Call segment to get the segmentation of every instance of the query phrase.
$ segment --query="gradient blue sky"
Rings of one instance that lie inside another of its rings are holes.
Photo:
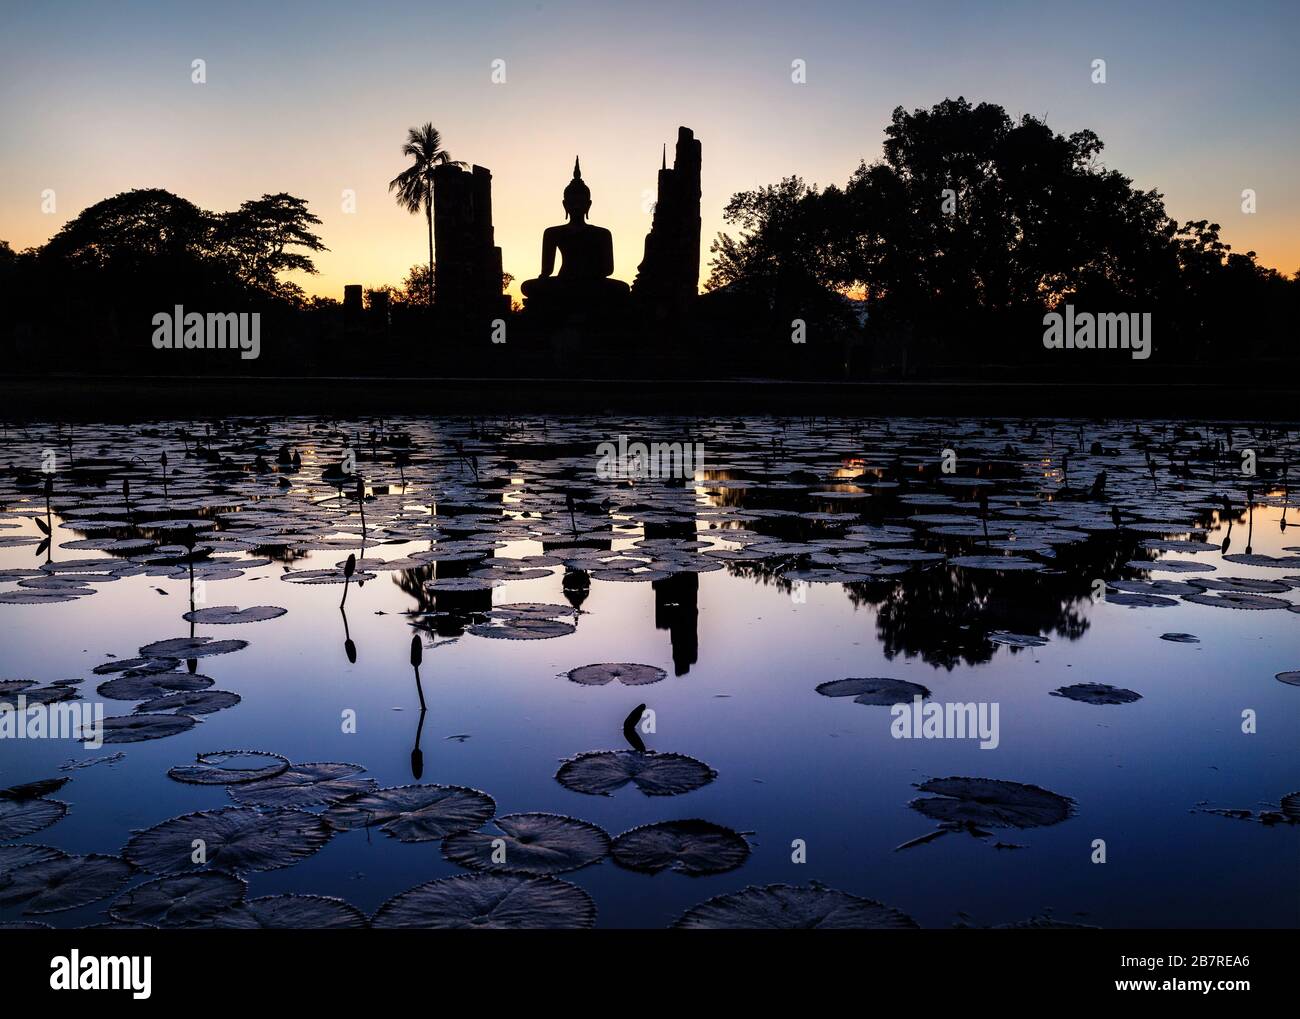
[[[640,257],[661,145],[684,123],[703,141],[704,260],[729,195],[794,173],[819,184],[845,181],[861,159],[875,160],[892,108],[924,106],[958,94],[1043,117],[1061,133],[1092,127],[1106,142],[1105,163],[1162,192],[1172,216],[1218,220],[1228,242],[1289,273],[1300,268],[1300,116],[1300,20],[1294,3],[1259,3],[1238,9],[1222,3],[709,3],[314,3],[0,2],[0,236],[18,248],[42,243],[87,205],[128,187],[165,187],[215,211],[267,192],[288,191],[306,198],[323,221],[319,276],[300,280],[310,292],[340,297],[344,283],[397,283],[426,253],[424,222],[399,210],[386,184],[404,165],[399,151],[407,126],[432,120],[454,156],[492,169],[497,233],[506,269],[520,279],[538,273],[541,229],[563,219],[559,198],[577,152],[594,196],[592,219],[615,233],[616,276],[631,280]],[[808,84],[792,84],[789,65],[797,58],[807,61]],[[1244,187],[1259,193],[1255,216],[1239,211]],[[1107,60],[1108,83],[1091,84],[1092,59]],[[207,61],[207,84],[190,83],[194,58]],[[506,60],[507,83],[491,84],[491,62]],[[56,213],[41,213],[41,191],[56,191]],[[357,213],[342,213],[341,193],[357,192]]]

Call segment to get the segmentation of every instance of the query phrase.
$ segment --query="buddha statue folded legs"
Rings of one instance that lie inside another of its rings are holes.
[[[565,189],[563,203],[568,221],[543,231],[542,275],[521,284],[526,309],[536,313],[563,314],[608,310],[626,301],[629,294],[628,284],[610,277],[613,271],[612,236],[608,230],[585,222],[591,206],[590,190],[581,177],[579,163],[575,160],[574,177]],[[558,251],[561,259],[559,271],[555,274],[555,259]]]

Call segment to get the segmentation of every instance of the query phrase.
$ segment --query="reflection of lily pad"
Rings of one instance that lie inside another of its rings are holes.
[[[915,929],[918,925],[912,918],[894,908],[813,882],[805,887],[775,884],[762,887],[750,886],[738,892],[714,897],[690,909],[671,926],[676,928],[695,929]]]
[[[567,673],[569,680],[582,685],[604,685],[616,680],[625,685],[632,686],[646,685],[658,682],[666,677],[666,672],[662,669],[648,665],[629,663],[599,663],[574,669]]]
[[[431,784],[383,788],[351,797],[330,807],[324,816],[330,825],[340,830],[376,826],[403,842],[419,842],[440,839],[452,833],[478,828],[495,814],[495,802],[486,793],[463,787]]]
[[[1141,695],[1134,691],[1105,684],[1093,683],[1082,683],[1064,687],[1051,691],[1051,695],[1095,705],[1114,705],[1130,703],[1141,699]]]
[[[233,787],[229,791],[232,798],[245,805],[307,808],[330,805],[353,795],[374,791],[378,785],[373,779],[358,777],[365,769],[361,765],[333,762],[295,764],[282,773],[264,780]]]
[[[613,842],[612,852],[615,862],[630,869],[657,874],[666,869],[693,875],[718,873],[739,867],[749,856],[750,848],[743,836],[726,827],[698,819],[689,819],[655,823],[634,828],[619,835]]]
[[[218,871],[202,871],[197,873],[168,876],[151,881],[128,891],[108,907],[108,914],[118,920],[133,923],[146,923],[161,926],[186,926],[239,903],[244,897],[248,885],[243,879]]]
[[[62,801],[43,799],[14,800],[0,799],[0,840],[13,840],[39,831],[52,825],[61,819],[68,811],[68,805]]]
[[[702,787],[716,778],[717,773],[702,762],[681,754],[621,750],[584,753],[563,762],[555,777],[564,787],[576,792],[608,796],[630,782],[645,795],[656,796],[678,795]]]
[[[354,906],[338,898],[315,895],[284,894],[257,898],[236,905],[209,918],[206,925],[217,928],[260,929],[347,929],[367,927],[366,917]]]
[[[477,873],[441,879],[417,886],[390,899],[379,907],[371,923],[376,928],[481,929],[540,929],[589,928],[594,925],[596,910],[591,897],[578,886],[556,878]]]
[[[505,815],[492,822],[499,832],[464,831],[447,836],[442,843],[443,856],[450,861],[475,870],[532,875],[556,874],[581,868],[604,858],[609,853],[610,839],[601,828],[584,821],[558,814],[536,812]]]
[[[277,754],[260,751],[220,751],[196,755],[196,764],[172,767],[168,772],[169,778],[186,783],[208,785],[232,785],[259,781],[279,775],[288,769],[290,763],[287,758]]]
[[[998,827],[1028,828],[1058,823],[1071,816],[1073,800],[1039,787],[1010,781],[980,778],[950,777],[929,780],[916,788],[936,796],[915,799],[908,805],[929,817],[942,822],[970,823]]]
[[[241,700],[239,695],[229,691],[217,690],[198,690],[171,693],[145,702],[137,706],[136,711],[142,713],[182,712],[191,715],[209,714],[237,705]]]
[[[264,811],[243,807],[226,807],[176,817],[133,835],[122,852],[126,859],[145,870],[160,874],[187,873],[202,867],[234,873],[280,869],[291,865],[319,850],[333,836],[330,827],[318,816],[299,810],[289,809]],[[195,851],[194,840],[202,840],[207,864],[197,864],[191,859]]]
[[[29,865],[0,876],[0,906],[8,907],[23,902],[25,914],[43,914],[79,907],[112,895],[132,873],[132,866],[119,857],[93,854],[84,856],[68,856]]]
[[[826,682],[817,686],[816,691],[825,697],[853,697],[855,703],[867,705],[892,705],[902,703],[911,703],[914,697],[928,698],[932,692],[923,685],[890,678],[849,678]]]
[[[193,717],[182,714],[139,714],[135,715],[109,717],[103,720],[103,743],[110,744],[144,741],[168,737],[192,728],[196,723]]]
[[[184,613],[181,618],[199,624],[236,624],[270,620],[286,614],[286,609],[275,606],[260,605],[242,609],[232,606],[214,606],[201,608]]]

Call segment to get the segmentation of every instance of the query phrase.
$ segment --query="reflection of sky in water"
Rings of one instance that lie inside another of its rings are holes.
[[[753,834],[754,854],[741,870],[707,878],[635,874],[606,863],[564,876],[592,892],[604,926],[661,926],[698,901],[751,884],[816,880],[902,908],[926,926],[947,926],[961,909],[981,924],[1013,921],[1044,911],[1106,926],[1295,925],[1297,828],[1240,822],[1191,810],[1196,803],[1256,809],[1299,787],[1300,691],[1273,678],[1300,665],[1295,612],[1240,611],[1190,604],[1137,610],[1080,599],[1073,611],[1088,624],[1081,637],[1015,652],[998,646],[985,663],[937,668],[915,655],[884,656],[876,604],[853,605],[840,584],[812,584],[802,605],[778,587],[725,571],[699,574],[694,634],[685,608],[675,669],[670,630],[657,628],[653,587],[593,580],[574,635],[534,642],[470,637],[425,651],[424,781],[469,785],[491,793],[501,814],[538,810],[572,814],[616,833],[650,821],[698,816]],[[354,666],[344,656],[338,587],[285,585],[276,562],[238,580],[208,582],[208,604],[281,604],[289,614],[265,623],[198,627],[196,633],[251,640],[243,652],[199,660],[199,671],[245,699],[175,738],[104,748],[126,752],[123,763],[78,770],[57,797],[73,805],[67,819],[24,840],[78,852],[116,852],[133,830],[188,811],[227,805],[224,790],[172,783],[163,773],[201,751],[231,748],[271,749],[296,761],[357,761],[382,785],[407,784],[419,708],[408,659],[410,599],[387,572],[349,593],[347,619],[359,658]],[[186,634],[184,581],[137,576],[104,585],[95,596],[59,605],[0,606],[3,679],[89,677],[82,690],[93,697],[92,667],[154,640]],[[461,870],[442,860],[437,843],[407,845],[374,830],[339,834],[321,853],[289,869],[251,876],[251,896],[293,891],[340,895],[368,912],[398,890]],[[952,773],[1030,782],[1075,798],[1078,815],[1063,824],[1021,832],[1001,829],[983,842],[958,834],[898,854],[893,847],[933,827],[907,804],[916,781]],[[717,781],[685,796],[648,798],[628,787],[607,798],[570,793],[552,778],[561,759],[584,751],[621,748],[621,720],[643,700],[658,714],[649,747],[693,755],[718,770]],[[817,683],[848,676],[890,676],[927,685],[938,699],[1001,703],[1001,748],[982,752],[973,741],[891,739],[889,710],[816,695]],[[0,786],[44,778],[84,752],[68,743],[0,741]],[[669,678],[651,687],[579,687],[561,676],[575,666],[604,661],[642,662],[663,667]],[[1100,708],[1047,695],[1058,686],[1097,681],[1141,692],[1133,705]],[[1300,543],[1300,530],[1279,531],[1280,507],[1256,507],[1252,550],[1275,556]],[[565,602],[558,572],[494,591],[494,602]],[[1154,577],[1255,577],[1272,580],[1299,572],[1223,563],[1218,551],[1190,556],[1220,567],[1212,574],[1158,574]],[[0,549],[0,569],[34,564],[31,547]],[[96,922],[99,906],[53,916],[61,926]],[[325,568],[347,554],[313,552],[295,568]],[[528,540],[498,550],[499,557],[539,554],[542,545]],[[428,544],[382,545],[375,554],[391,560]],[[1258,712],[1258,735],[1240,734],[1241,711]],[[1090,864],[1091,841],[1106,839],[1109,863]],[[790,863],[790,842],[807,840],[808,864]],[[1196,633],[1199,645],[1159,640],[1164,632]],[[340,713],[355,709],[358,733],[341,732]],[[1244,546],[1245,518],[1234,523],[1232,552]],[[1222,542],[1227,526],[1216,518],[1206,540]],[[906,621],[924,631],[925,602]],[[100,552],[57,552],[56,557],[96,558]],[[107,702],[108,714],[127,712],[129,703]],[[998,838],[1028,849],[994,850]],[[79,536],[59,528],[54,544]]]

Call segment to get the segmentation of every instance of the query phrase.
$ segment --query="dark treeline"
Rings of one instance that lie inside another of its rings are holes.
[[[1049,366],[1065,372],[1113,370],[1128,356],[1122,352],[1044,350],[1044,313],[1067,305],[1094,313],[1151,313],[1155,356],[1141,370],[1149,372],[1174,364],[1296,359],[1295,328],[1300,282],[1257,264],[1254,252],[1236,253],[1220,240],[1220,225],[1203,220],[1179,223],[1167,215],[1160,193],[1135,189],[1130,178],[1101,164],[1102,141],[1090,130],[1064,137],[1029,115],[1014,122],[1000,106],[957,99],[909,112],[897,107],[885,132],[883,160],[861,165],[843,187],[815,188],[797,177],[731,198],[724,217],[742,233],[718,237],[708,289],[717,294],[737,294],[771,333],[787,332],[794,317],[817,322],[814,332],[861,336],[871,361],[901,373],[916,370],[962,375],[984,366]]]
[[[439,308],[427,265],[416,266],[401,285],[377,288],[350,302],[307,296],[285,274],[316,271],[311,255],[325,249],[305,200],[281,193],[250,200],[232,212],[210,213],[163,189],[118,193],[83,211],[41,248],[18,252],[0,240],[0,358],[14,375],[75,371],[118,374],[639,374],[813,378],[996,377],[1163,381],[1172,377],[1240,383],[1244,374],[1300,367],[1295,341],[1300,281],[1257,264],[1254,253],[1230,251],[1214,222],[1172,220],[1158,192],[1137,190],[1130,179],[1101,163],[1102,141],[1090,130],[1062,137],[1033,116],[1014,121],[1001,107],[958,99],[910,112],[897,108],[886,130],[883,159],[860,167],[844,185],[818,188],[795,177],[732,197],[724,214],[732,233],[717,237],[705,292],[687,315],[673,320],[583,321],[545,330],[518,309],[508,314],[505,343],[493,343],[490,321],[450,317]],[[227,350],[154,350],[152,318],[178,305],[195,312],[261,312],[261,356],[244,362]],[[1044,313],[1068,305],[1090,313],[1151,313],[1153,355],[1139,362],[1122,350],[1044,350]]]

